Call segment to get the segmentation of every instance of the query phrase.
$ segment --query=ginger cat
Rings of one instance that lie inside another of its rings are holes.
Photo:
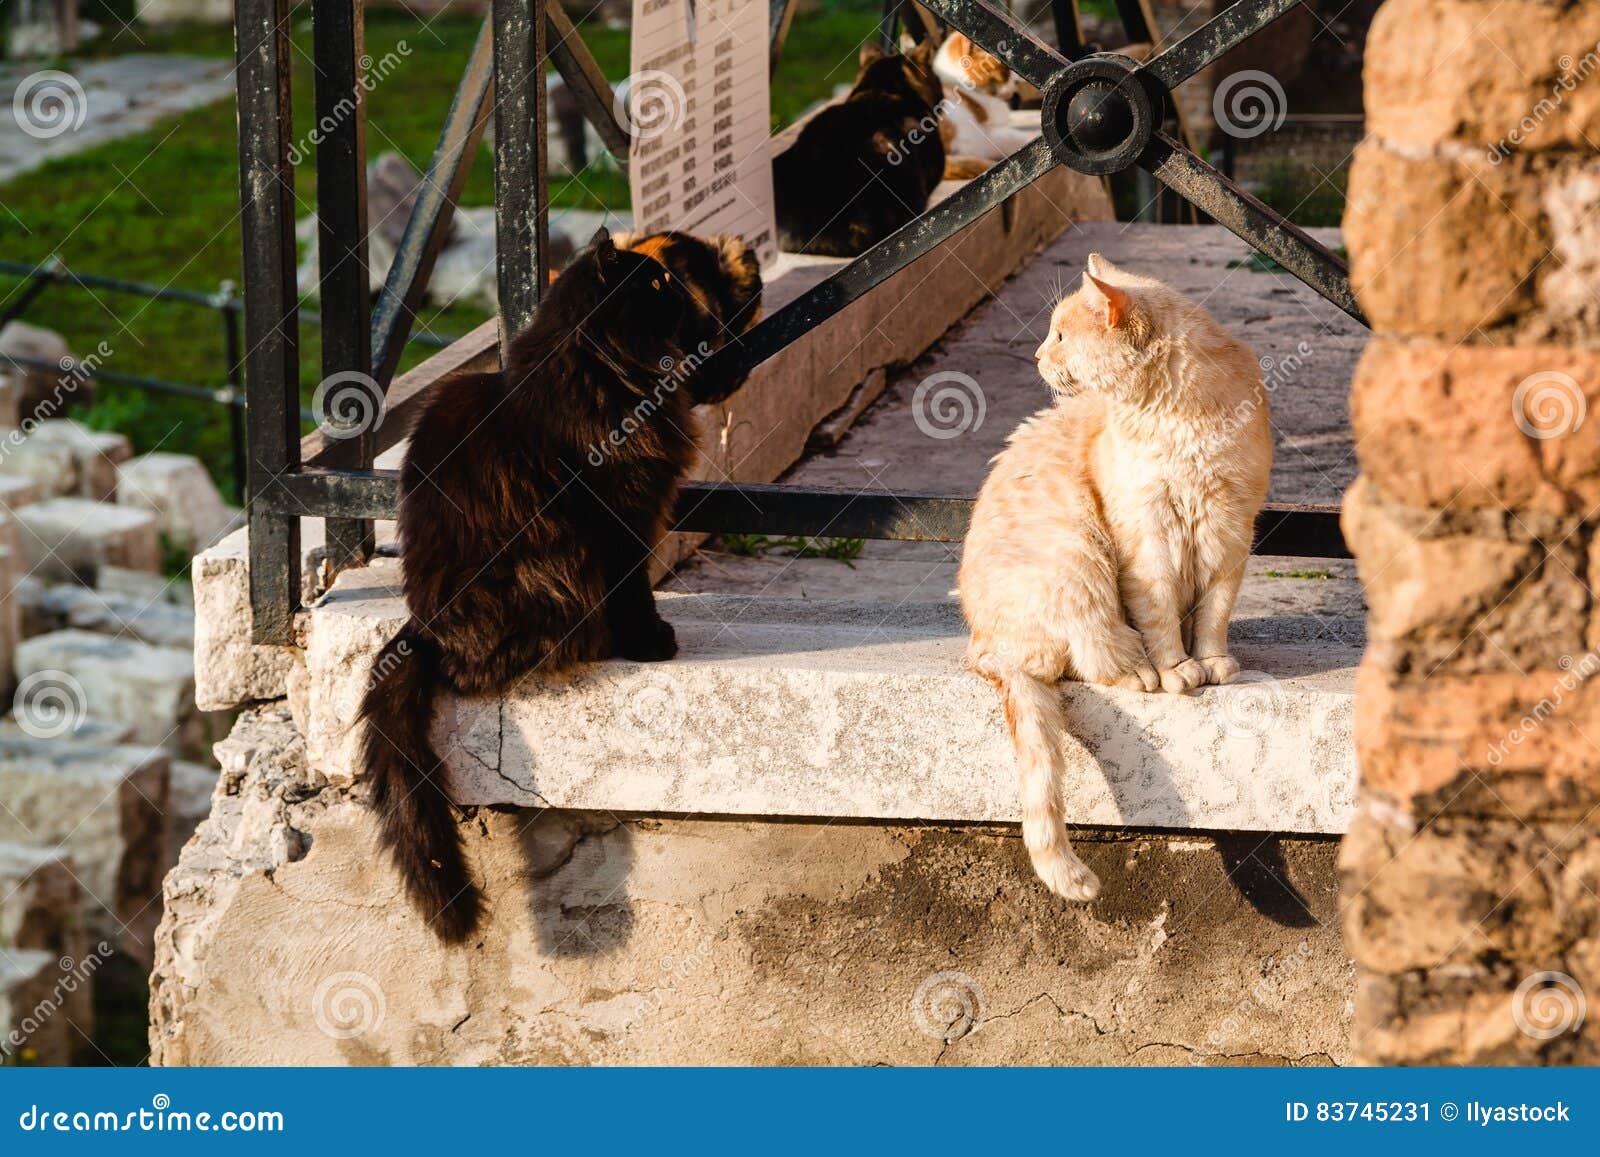
[[[1228,626],[1251,546],[1256,516],[1266,495],[1272,457],[1268,401],[1255,356],[1200,307],[1158,281],[1125,272],[1092,254],[1080,288],[1057,304],[1036,359],[1056,403],[1022,423],[997,459],[977,499],[960,569],[957,590],[972,633],[967,665],[999,688],[1019,763],[1024,841],[1040,879],[1057,895],[1086,902],[1099,894],[1099,880],[1070,848],[1059,799],[1066,747],[1084,748],[1070,733],[1058,681],[1064,677],[1135,690],[1184,693],[1205,683],[1227,683],[1240,669],[1228,651]]]

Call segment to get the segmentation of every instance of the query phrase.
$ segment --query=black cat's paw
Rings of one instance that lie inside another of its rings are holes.
[[[678,653],[675,633],[671,625],[658,617],[652,622],[631,625],[617,641],[617,653],[620,657],[638,662],[660,662],[672,659]]]

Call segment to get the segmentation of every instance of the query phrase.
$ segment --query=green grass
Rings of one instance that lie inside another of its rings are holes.
[[[1325,570],[1304,570],[1282,571],[1269,570],[1265,572],[1265,577],[1277,579],[1320,580],[1333,579],[1332,572]]]
[[[206,292],[240,276],[235,109],[226,99],[0,185],[0,219],[6,260],[33,263],[57,253],[72,270]],[[26,321],[61,331],[81,357],[106,344],[104,370],[203,385],[224,384],[223,330],[215,313],[199,308],[58,286],[50,288],[26,311]],[[369,154],[395,149],[424,168],[478,30],[476,19],[445,16],[424,24],[403,12],[376,10],[367,13],[367,49],[376,62],[395,52],[400,63],[368,96]],[[795,22],[774,82],[772,107],[777,128],[854,76],[858,45],[871,34],[882,9],[863,0],[838,1]],[[220,407],[103,384],[93,408],[77,415],[96,427],[126,432],[139,452],[160,449],[199,455],[226,487],[229,472],[228,425]],[[207,27],[122,31],[109,21],[105,35],[86,49],[86,57],[163,51],[231,57],[231,31]],[[626,182],[619,174],[591,172],[551,183],[553,206],[625,207]],[[303,135],[311,125],[310,21],[302,5],[295,20],[294,103],[297,129]],[[628,73],[628,32],[586,25],[581,32],[607,76],[619,80]],[[436,333],[461,334],[485,318],[472,309],[425,310],[418,322]],[[492,204],[492,163],[485,148],[473,167],[461,203]],[[306,399],[320,377],[318,329],[304,325],[301,332],[301,373]],[[313,212],[315,167],[309,156],[296,171],[297,216]],[[0,305],[15,292],[19,279],[0,276]],[[402,369],[433,351],[413,344]]]
[[[842,562],[853,569],[855,560],[864,548],[865,540],[858,538],[816,538],[796,536],[773,538],[758,534],[723,534],[719,541],[726,552],[743,557],[761,557],[773,552],[796,558],[824,558]]]

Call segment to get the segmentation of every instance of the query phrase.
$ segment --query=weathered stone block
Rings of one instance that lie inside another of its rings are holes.
[[[194,605],[193,589],[190,581],[182,577],[171,579],[161,574],[112,565],[99,567],[96,575],[95,589],[103,595],[136,600],[143,604],[154,603],[166,603],[192,610]]]
[[[100,566],[111,564],[154,573],[160,571],[160,551],[155,517],[148,512],[77,498],[57,498],[22,508],[15,514],[20,525],[29,569],[39,577],[58,581],[91,578]]]
[[[224,709],[284,696],[288,674],[296,662],[296,648],[251,643],[247,530],[240,529],[194,559],[192,568],[195,614],[195,648],[197,703],[203,709]],[[306,538],[321,538],[322,519],[303,519],[302,545],[308,549]]]
[[[766,599],[732,596],[667,596],[659,604],[679,635],[680,658],[667,666],[611,661],[562,679],[534,680],[507,698],[441,699],[433,733],[460,803],[677,812],[910,819],[1012,821],[1018,818],[1014,757],[993,689],[962,667],[967,631],[953,603],[925,603],[889,609],[871,601]],[[1063,684],[1076,731],[1087,747],[1073,761],[1064,791],[1075,822],[1291,832],[1337,832],[1353,804],[1354,761],[1349,729],[1352,647],[1335,647],[1270,620],[1258,635],[1235,623],[1235,651],[1251,674],[1239,684],[1179,698]],[[360,776],[353,723],[377,653],[405,618],[392,559],[345,573],[309,617],[303,683],[291,681],[290,704],[304,721],[310,763],[341,786]]]
[[[143,962],[150,960],[151,936],[160,916],[159,894],[168,785],[168,755],[155,748],[80,743],[64,739],[13,738],[0,734],[0,798],[7,804],[0,812],[0,840],[63,848],[71,855],[87,897],[90,934],[119,943]]]
[[[78,700],[73,705],[82,715],[124,723],[134,727],[134,742],[161,746],[176,754],[202,756],[217,736],[211,733],[212,721],[194,707],[193,655],[185,649],[152,646],[129,638],[68,629],[37,636],[23,642],[16,651],[17,675],[22,681],[35,674],[64,683]]]
[[[169,877],[151,993],[152,1063],[499,1063],[951,1064],[1106,1063],[1153,1064],[1336,1063],[1345,1057],[1352,976],[1333,923],[1331,846],[1288,840],[1269,853],[1298,892],[1242,899],[1228,881],[1229,862],[1208,839],[1081,838],[1077,845],[1108,886],[1096,906],[1061,904],[1036,884],[1015,830],[657,819],[623,824],[601,813],[479,813],[461,826],[474,872],[488,890],[491,918],[471,947],[446,950],[405,903],[388,859],[376,853],[372,811],[307,768],[293,727],[281,713],[248,713],[218,752],[225,769],[215,808]],[[964,994],[966,1015],[948,1007]]]
[[[78,465],[71,448],[63,443],[29,438],[20,429],[0,433],[0,460],[6,469],[26,479],[43,496],[49,498],[76,494],[79,486]]]
[[[0,474],[0,506],[9,511],[40,501],[41,494],[38,484],[32,479],[23,474]]]
[[[1509,509],[1556,515],[1585,513],[1600,502],[1600,421],[1588,411],[1600,402],[1600,352],[1545,346],[1506,349],[1455,345],[1413,344],[1380,337],[1373,340],[1360,361],[1352,388],[1351,413],[1362,469],[1382,494],[1416,507]]]
[[[76,1034],[58,1002],[59,960],[54,954],[32,948],[0,953],[0,1064],[20,1063],[32,1066],[66,1066],[72,1064]]]
[[[1600,314],[1600,229],[1592,221],[1600,202],[1600,163],[1591,155],[1561,162],[1517,156],[1498,165],[1479,155],[1415,156],[1370,139],[1358,148],[1351,168],[1344,226],[1350,249],[1352,282],[1375,329],[1384,333],[1455,341],[1564,342],[1594,348]]]
[[[194,617],[191,609],[170,602],[106,593],[72,584],[49,585],[31,581],[18,586],[14,601],[20,603],[29,624],[28,636],[70,628],[162,646],[190,650],[193,644]]]
[[[1422,682],[1395,682],[1373,660],[1364,663],[1358,676],[1355,734],[1365,786],[1426,815],[1441,811],[1463,814],[1521,815],[1558,814],[1581,815],[1600,802],[1600,766],[1591,737],[1600,733],[1600,657],[1591,652],[1559,666],[1527,672],[1485,673],[1468,676],[1437,674]]]
[[[167,453],[151,453],[120,465],[116,499],[120,504],[150,511],[156,515],[160,532],[172,546],[189,554],[209,547],[232,528],[239,513],[226,507],[204,464],[192,456]]]
[[[1600,134],[1600,90],[1588,82],[1600,68],[1600,11],[1593,3],[1553,3],[1547,0],[1389,0],[1379,10],[1370,29],[1363,68],[1368,132],[1413,150],[1449,143],[1480,147],[1483,151],[1569,149],[1591,152]],[[1418,45],[1438,46],[1438,51],[1418,51]]]
[[[0,328],[0,353],[42,364],[20,368],[9,363],[0,367],[0,378],[10,379],[11,388],[3,393],[9,425],[62,417],[74,406],[92,404],[94,397],[92,381],[84,372],[64,339],[55,332],[20,321],[13,321]]]
[[[99,501],[114,498],[118,466],[131,455],[130,443],[123,435],[92,430],[70,419],[52,419],[27,423],[23,430],[9,432],[0,437],[0,457],[9,469],[30,479],[46,497],[77,496]]]
[[[1368,799],[1358,814],[1340,851],[1345,942],[1364,973],[1355,1035],[1361,1060],[1382,1064],[1593,1064],[1600,1059],[1600,1024],[1578,1011],[1600,982],[1600,831],[1586,825],[1443,817],[1422,826],[1393,808]]]
[[[21,604],[16,593],[22,570],[22,558],[20,553],[9,541],[0,546],[0,695],[8,695],[14,684],[14,669],[13,658],[16,647],[22,638],[23,617]],[[0,514],[0,531],[8,532],[14,529],[7,517]],[[0,534],[0,540],[9,539],[9,533]]]
[[[183,847],[210,813],[212,800],[220,776],[216,768],[176,759],[171,765],[165,839],[166,849],[165,863],[169,867],[176,864]]]
[[[1342,527],[1358,559],[1368,606],[1369,660],[1404,679],[1426,679],[1438,673],[1458,675],[1484,671],[1519,671],[1578,658],[1587,647],[1593,600],[1583,576],[1588,573],[1588,536],[1578,519],[1484,510],[1432,510],[1386,501],[1364,477],[1345,495]]]
[[[70,855],[60,848],[48,848],[0,840],[0,950],[35,949],[81,959],[87,946],[83,896]]]

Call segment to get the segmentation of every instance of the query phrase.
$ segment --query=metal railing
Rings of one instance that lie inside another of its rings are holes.
[[[22,278],[22,287],[0,310],[0,329],[13,320],[23,320],[28,309],[53,285],[90,293],[96,291],[133,296],[149,300],[207,309],[216,313],[221,325],[224,386],[213,386],[119,372],[80,364],[65,366],[43,360],[0,353],[0,362],[26,370],[69,375],[76,381],[93,384],[101,382],[226,407],[229,424],[230,467],[234,493],[242,502],[247,499],[246,403],[241,374],[241,326],[242,304],[233,281],[225,279],[214,293],[209,294],[70,270],[57,256],[35,265],[0,260],[0,275]],[[410,339],[417,344],[447,347],[456,337],[421,332]],[[298,316],[303,323],[320,324],[321,314],[302,309]],[[321,417],[308,408],[301,411],[301,420],[314,425]]]
[[[544,61],[551,58],[612,150],[625,157],[626,131],[615,117],[609,86],[559,4],[543,0],[495,0],[450,111],[387,284],[370,312],[367,291],[364,102],[358,67],[363,41],[361,6],[349,0],[312,0],[317,115],[354,101],[354,114],[335,116],[316,146],[324,374],[366,374],[386,392],[491,107],[496,112],[495,183],[501,348],[532,317],[548,274]],[[744,371],[758,365],[1060,164],[1098,176],[1140,168],[1363,323],[1342,260],[1181,144],[1164,128],[1173,88],[1295,6],[1300,0],[1242,0],[1145,62],[1084,50],[1072,0],[1054,3],[1059,49],[1046,45],[989,0],[922,0],[926,9],[982,46],[1043,92],[1042,135],[712,355]],[[364,561],[372,549],[372,520],[395,516],[399,474],[371,469],[380,441],[373,432],[301,445],[298,434],[299,360],[295,290],[294,213],[288,0],[236,0],[250,486],[250,577],[254,638],[260,643],[289,643],[300,593],[300,517],[327,518],[329,559],[336,568]],[[684,487],[677,530],[954,541],[962,537],[973,500],[965,496],[844,491],[768,485],[692,484]],[[1268,505],[1256,527],[1258,553],[1347,558],[1334,507]],[[772,49],[779,47],[793,0],[772,0]],[[1140,0],[1118,0],[1125,19],[1144,21]],[[392,442],[401,423],[390,420],[381,429]]]

